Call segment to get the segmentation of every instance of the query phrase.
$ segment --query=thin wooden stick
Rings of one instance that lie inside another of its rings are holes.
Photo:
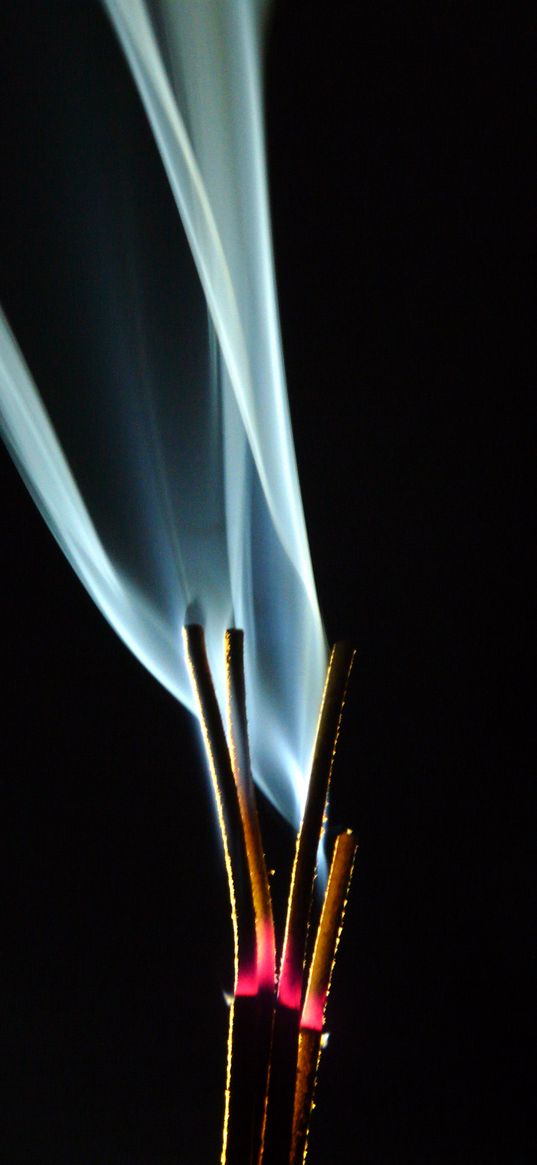
[[[255,914],[256,936],[256,987],[255,1008],[249,1016],[249,1029],[244,1024],[243,1045],[249,1049],[249,1076],[252,1093],[252,1162],[259,1161],[263,1136],[265,1105],[272,1035],[275,988],[275,939],[272,903],[251,768],[248,736],[243,648],[244,644],[243,632],[239,630],[228,630],[225,637],[228,734],[233,772],[236,784],[245,840]],[[248,1013],[240,998],[243,986],[238,976],[236,1006]]]
[[[191,625],[183,631],[187,660],[199,712],[224,849],[233,924],[235,987],[230,1013],[222,1165],[297,1165],[305,1158],[309,1120],[319,1054],[324,1011],[356,846],[350,833],[339,836],[336,847],[304,997],[304,961],[319,842],[322,835],[328,790],[354,651],[340,643],[332,649],[317,731],[308,796],[297,841],[290,887],[278,995],[275,1001],[275,942],[272,906],[250,765],[247,725],[242,632],[231,631],[226,634],[227,713],[231,755],[228,747],[207,658],[202,627]]]
[[[325,1010],[341,933],[357,847],[352,831],[347,831],[337,837],[332,858],[328,882],[317,932],[300,1025],[291,1150],[288,1165],[304,1165],[307,1153],[308,1134],[321,1049]]]
[[[227,696],[227,718],[232,767],[236,785],[246,846],[248,866],[252,890],[255,915],[257,948],[256,959],[257,990],[267,990],[273,994],[275,987],[275,942],[272,903],[251,768],[248,736],[243,652],[244,636],[242,630],[227,630],[225,638]]]
[[[297,839],[289,896],[273,1036],[263,1161],[264,1165],[287,1165],[291,1144],[300,1013],[302,1004],[305,950],[316,869],[317,853],[322,833],[327,798],[349,678],[355,653],[347,643],[336,643],[331,653],[318,723],[307,799],[301,826]]]
[[[251,884],[247,876],[248,862],[238,796],[222,721],[206,653],[203,629],[197,625],[188,625],[183,630],[184,645],[194,694],[196,699],[215,800],[224,853],[230,899],[234,944],[234,994],[240,980],[255,979],[256,951],[255,915]],[[249,1012],[253,1006],[246,994],[240,1001],[234,1000],[230,1008],[223,1141],[221,1165],[251,1165],[252,1125],[252,1090],[243,1032],[251,1027]],[[234,865],[239,867],[242,877],[234,877]]]
[[[285,1007],[300,1008],[302,1000],[304,954],[316,866],[317,854],[321,836],[329,787],[339,735],[342,715],[355,652],[348,644],[342,642],[334,645],[331,653],[317,730],[307,801],[297,841],[289,898],[278,998]]]

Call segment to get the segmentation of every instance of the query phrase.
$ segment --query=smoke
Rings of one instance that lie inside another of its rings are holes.
[[[180,3],[102,0],[141,98],[175,203],[177,222],[155,220],[150,201],[139,214],[144,192],[128,186],[137,177],[128,132],[105,157],[107,174],[88,161],[85,188],[77,194],[80,232],[91,239],[80,273],[79,310],[83,315],[84,366],[77,377],[61,387],[37,385],[6,319],[0,315],[0,411],[4,438],[36,502],[67,557],[106,618],[142,663],[189,708],[193,707],[179,633],[185,620],[203,622],[219,697],[223,696],[223,635],[227,626],[243,626],[253,766],[257,783],[286,817],[297,824],[303,802],[326,662],[326,650],[310,560],[290,426],[275,293],[265,170],[262,98],[263,4],[256,0],[185,0]],[[44,296],[41,327],[53,308]]]

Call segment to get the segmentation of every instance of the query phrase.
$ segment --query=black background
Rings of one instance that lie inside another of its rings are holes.
[[[313,559],[328,636],[353,638],[358,659],[334,786],[333,821],[357,828],[361,851],[328,1014],[331,1041],[322,1066],[311,1163],[521,1165],[534,1159],[530,1026],[534,1007],[533,833],[530,824],[532,703],[526,678],[532,656],[529,567],[534,534],[529,515],[535,396],[525,286],[535,246],[528,176],[532,159],[534,12],[509,5],[332,3],[324,8],[279,0],[273,24],[267,74],[269,159],[278,287],[295,438]],[[191,719],[130,656],[93,606],[55,545],[6,454],[2,456],[3,771],[1,779],[0,1156],[12,1165],[169,1165],[218,1161],[226,1026],[222,988],[230,987],[231,951],[225,885],[200,749]],[[63,145],[49,127],[58,92],[68,104],[94,58],[127,86],[119,52],[97,5],[31,4],[3,15],[5,180],[2,218],[4,305],[24,348],[39,321],[25,306],[36,292],[65,295],[73,272],[46,264],[37,224],[56,206],[50,161]],[[276,892],[285,881],[286,832],[270,814],[266,831],[276,859]]]

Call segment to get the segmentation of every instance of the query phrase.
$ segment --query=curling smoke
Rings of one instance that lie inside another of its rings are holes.
[[[143,664],[190,709],[190,686],[182,653],[180,630],[186,619],[203,623],[220,700],[223,695],[223,637],[226,626],[243,626],[253,765],[256,781],[277,807],[296,824],[302,806],[326,662],[326,650],[309,555],[290,427],[275,296],[264,160],[261,63],[265,3],[260,0],[186,0],[176,4],[138,0],[103,0],[142,100],[183,226],[167,249],[160,239],[168,286],[157,286],[154,268],[160,265],[115,194],[101,201],[100,220],[93,226],[104,298],[94,297],[86,313],[89,368],[63,395],[40,393],[7,321],[0,315],[0,400],[4,437],[34,498],[70,562],[107,619]]]

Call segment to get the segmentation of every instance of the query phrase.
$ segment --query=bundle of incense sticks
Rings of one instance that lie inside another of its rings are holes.
[[[317,1071],[321,1052],[325,1010],[357,847],[351,830],[338,835],[334,846],[328,881],[309,966],[306,957],[318,849],[324,825],[328,792],[354,651],[342,642],[335,645],[331,653],[319,717],[307,799],[296,843],[279,974],[276,963],[276,942],[272,903],[250,763],[243,658],[243,632],[233,629],[226,633],[227,734],[219,708],[207,658],[202,627],[190,624],[183,631],[187,661],[200,717],[222,839],[229,889],[234,939],[234,995],[230,1006],[223,1142],[220,1165],[300,1165],[305,1161]]]

